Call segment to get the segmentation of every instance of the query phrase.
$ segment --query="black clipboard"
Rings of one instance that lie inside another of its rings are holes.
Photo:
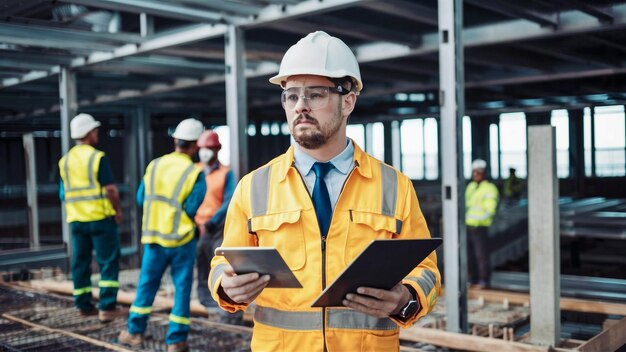
[[[357,288],[363,286],[389,290],[404,278],[435,249],[442,244],[442,239],[437,238],[429,239],[407,239],[373,240],[355,259],[316,299],[311,306],[316,307],[344,307],[342,302],[347,293],[356,293]]]
[[[215,251],[216,255],[224,256],[237,274],[245,274],[255,272],[261,275],[270,275],[270,281],[266,287],[273,288],[302,288],[301,284],[290,269],[278,251],[272,247],[218,247]]]

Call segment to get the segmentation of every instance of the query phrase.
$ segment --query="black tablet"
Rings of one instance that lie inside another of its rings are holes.
[[[389,290],[404,278],[435,249],[442,243],[442,239],[438,238],[430,239],[407,239],[373,240],[355,259],[318,297],[313,303],[311,307],[344,307],[342,302],[347,293],[356,293],[356,288],[364,286]]]
[[[245,274],[255,272],[261,275],[270,275],[270,281],[266,287],[273,288],[301,288],[302,286],[283,259],[279,252],[275,248],[269,247],[219,247],[215,249],[215,254],[226,258],[237,274]]]

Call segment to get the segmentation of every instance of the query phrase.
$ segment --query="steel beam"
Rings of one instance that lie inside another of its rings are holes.
[[[246,16],[257,15],[262,8],[262,5],[251,3],[223,1],[190,0],[170,0],[170,2],[173,2],[186,4],[193,5],[207,9],[212,9],[218,11],[233,13],[237,15]]]
[[[463,151],[462,120],[464,115],[463,46],[462,30],[463,26],[463,0],[438,0],[439,26],[439,58],[440,114],[441,134],[447,141],[441,145],[442,206],[444,249],[445,291],[447,326],[448,331],[464,333],[468,331],[467,290],[467,263],[466,240],[464,221],[464,200]]]
[[[390,1],[382,2],[382,1],[365,4],[365,7],[384,13],[403,18],[420,23],[429,24],[427,25],[437,26],[437,10],[430,7],[411,2],[403,2],[395,0],[397,1]]]
[[[505,2],[486,0],[466,0],[466,2],[475,6],[513,18],[522,18],[536,23],[542,26],[549,26],[553,28],[558,28],[558,17],[539,13],[528,9],[523,6],[511,1]]]
[[[75,73],[67,68],[63,68],[59,75],[60,108],[61,150],[62,155],[66,155],[70,148],[70,133],[69,124],[71,119],[76,115],[77,109],[76,82]],[[71,246],[69,225],[66,221],[66,213],[64,205],[62,205],[62,220],[61,218],[63,240],[69,257],[71,251]]]
[[[244,152],[240,153],[236,151],[248,151],[247,134],[248,119],[247,112],[247,92],[245,70],[245,45],[243,31],[241,28],[231,25],[225,37],[225,53],[226,75],[225,79],[226,91],[226,115],[227,123],[230,129],[231,165],[236,181],[248,173],[248,153]]]
[[[32,249],[36,249],[40,247],[39,225],[39,216],[37,194],[37,182],[35,146],[33,135],[32,133],[27,133],[22,136],[24,150],[26,170],[26,179],[27,201],[28,212],[29,234],[29,247]]]
[[[581,11],[598,19],[602,23],[611,23],[614,21],[614,17],[611,12],[601,8],[594,6],[588,2],[577,0],[555,0],[560,3],[571,6]]]
[[[127,44],[116,48],[111,51],[101,51],[93,52],[85,57],[77,57],[71,61],[70,68],[74,69],[119,59],[125,57],[131,56],[193,43],[200,41],[224,36],[228,26],[221,24],[202,24],[200,25],[193,25],[154,36],[138,44]],[[293,5],[274,5],[266,6],[256,17],[248,18],[230,19],[237,25],[246,28],[257,27],[276,22],[286,21],[304,16],[337,10],[372,0],[328,0],[321,3],[317,0],[309,0]],[[5,79],[0,82],[0,89],[52,76],[60,72],[61,66],[55,66],[46,71],[33,71],[23,76]],[[127,0],[107,0],[111,3],[115,3],[118,6],[126,6]],[[103,3],[98,0],[76,0],[99,4]],[[139,11],[139,13],[148,13],[148,11]]]
[[[193,21],[214,23],[225,22],[225,16],[215,12],[171,4],[156,0],[147,1],[145,0],[71,0],[72,3],[87,6],[91,8],[99,8],[129,13],[134,13],[139,14],[144,13],[162,17],[189,21]]]
[[[556,128],[549,125],[528,126],[529,151],[529,167],[528,178],[529,212],[528,223],[529,241],[531,332],[531,341],[536,344],[558,347],[560,340],[560,251],[559,212],[558,199],[559,195],[558,182],[556,174]]]

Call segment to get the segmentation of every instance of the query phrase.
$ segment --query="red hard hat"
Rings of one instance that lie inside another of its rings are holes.
[[[197,143],[198,147],[203,148],[208,148],[221,149],[221,145],[220,143],[218,134],[216,133],[212,130],[207,130],[201,134],[197,141]]]

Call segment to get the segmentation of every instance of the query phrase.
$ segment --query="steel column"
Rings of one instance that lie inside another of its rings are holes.
[[[245,72],[245,52],[243,30],[237,26],[229,25],[225,37],[225,55],[226,75],[225,79],[226,91],[226,101],[227,123],[230,128],[231,168],[235,175],[237,181],[249,171],[248,154],[244,151],[248,151],[247,128],[248,121],[247,110],[247,92]]]
[[[61,152],[64,156],[68,152],[71,146],[70,132],[69,125],[71,119],[76,115],[77,111],[76,78],[75,73],[68,68],[62,68],[59,74],[60,110],[60,115],[61,119],[60,123],[61,127]],[[62,211],[62,237],[67,249],[68,258],[71,252],[71,246],[69,225],[66,221],[66,213],[64,205],[61,207]]]
[[[528,128],[529,138],[529,163],[528,178],[529,212],[529,241],[531,332],[531,341],[536,344],[558,347],[560,339],[560,247],[559,214],[558,199],[559,195],[558,182],[556,174],[556,129],[551,126],[532,126]]]
[[[438,0],[439,32],[439,70],[441,135],[442,145],[442,184],[443,218],[445,294],[446,300],[447,330],[455,332],[468,332],[467,307],[467,269],[466,236],[464,222],[464,190],[462,136],[462,121],[464,114],[463,46],[461,33],[463,28],[463,13],[462,0]]]
[[[402,170],[401,142],[400,123],[399,121],[391,121],[391,140],[392,166],[398,169],[398,170]]]
[[[27,133],[22,136],[24,149],[26,172],[26,180],[27,200],[28,212],[29,234],[29,248],[38,248],[40,245],[38,212],[37,187],[37,180],[36,165],[35,161],[36,155],[34,139],[32,133]]]

